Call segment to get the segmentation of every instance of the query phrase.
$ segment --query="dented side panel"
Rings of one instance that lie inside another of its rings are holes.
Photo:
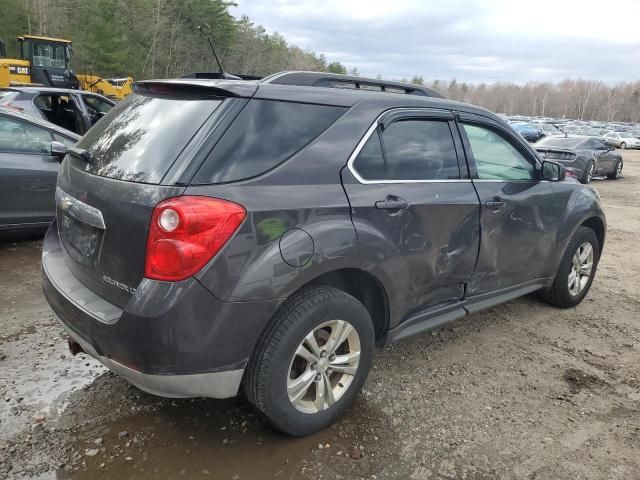
[[[559,202],[553,194],[551,182],[499,182],[475,182],[483,207],[481,211],[481,230],[480,253],[477,266],[466,293],[471,296],[515,286],[536,279],[547,278],[554,275],[554,263],[548,260],[555,258],[557,247],[556,241],[558,229],[563,219],[566,206]],[[484,205],[498,198],[504,203],[504,207],[495,210]]]

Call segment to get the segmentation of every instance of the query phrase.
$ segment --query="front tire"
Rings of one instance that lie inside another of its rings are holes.
[[[580,227],[570,242],[561,261],[555,278],[551,287],[542,291],[543,298],[550,304],[563,308],[568,308],[576,306],[584,299],[590,288],[595,275],[600,256],[600,246],[594,231],[587,227]]]
[[[319,285],[305,288],[289,299],[276,315],[262,336],[248,364],[244,384],[244,390],[250,402],[268,418],[274,427],[283,432],[295,436],[304,436],[324,429],[339,419],[349,408],[365,381],[370,368],[375,340],[372,320],[364,305],[347,293],[332,287]]]

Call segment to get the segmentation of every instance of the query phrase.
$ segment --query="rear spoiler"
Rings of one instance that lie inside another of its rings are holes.
[[[243,82],[239,82],[235,80],[223,79],[217,81],[213,80],[199,79],[184,79],[152,80],[137,81],[133,85],[133,92],[162,95],[195,95],[249,98],[253,96],[258,88],[257,84]]]
[[[260,80],[265,77],[252,75],[233,74],[213,72],[194,72],[187,74],[179,78],[188,79],[219,79],[236,80],[255,81]]]

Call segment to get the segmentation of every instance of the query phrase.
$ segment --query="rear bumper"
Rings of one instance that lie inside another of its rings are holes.
[[[175,283],[143,280],[123,309],[110,303],[78,281],[66,266],[65,253],[60,243],[55,222],[45,237],[42,262],[43,291],[51,307],[71,337],[89,354],[113,371],[145,391],[166,397],[187,397],[200,396],[216,398],[229,398],[237,393],[247,361],[260,334],[278,306],[278,301],[254,302],[221,302],[193,278]]]
[[[93,348],[89,342],[67,328],[70,337],[80,345],[85,352],[99,361],[109,369],[118,375],[124,378],[140,389],[155,395],[172,398],[203,397],[217,398],[221,399],[235,396],[239,389],[243,375],[244,369],[232,370],[201,374],[181,375],[155,375],[142,373],[119,363],[105,356],[99,355]]]

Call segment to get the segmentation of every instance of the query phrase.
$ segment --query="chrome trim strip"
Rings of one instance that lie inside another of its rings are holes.
[[[373,124],[369,128],[348,159],[347,166],[349,170],[359,183],[364,184],[397,184],[420,183],[470,183],[472,179],[441,179],[419,180],[367,180],[361,177],[353,165],[355,160],[370,137],[376,130],[383,116],[398,112],[417,113],[425,113],[432,112],[436,113],[438,110],[430,107],[425,109],[413,108],[395,108],[387,110],[377,117]],[[447,112],[452,113],[450,110],[441,110],[445,113]]]
[[[86,204],[64,192],[60,187],[56,187],[55,198],[57,209],[58,209],[84,223],[103,230],[106,230],[106,228],[101,211],[93,207]]]

